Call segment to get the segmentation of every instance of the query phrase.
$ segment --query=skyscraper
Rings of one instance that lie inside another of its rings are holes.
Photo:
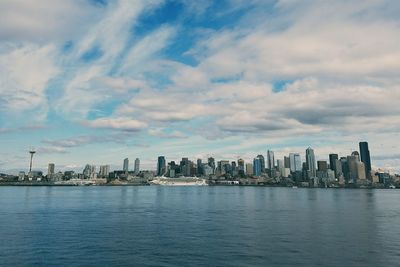
[[[315,157],[314,150],[310,147],[306,149],[306,163],[307,169],[309,172],[309,178],[317,177],[316,176],[316,168]]]
[[[127,158],[125,158],[123,162],[123,171],[128,172],[129,168],[129,159]]]
[[[260,159],[261,167],[261,172],[265,172],[265,160],[264,156],[260,154],[261,155],[257,155],[257,158]]]
[[[245,174],[245,164],[243,159],[239,159],[238,162],[238,174],[243,177]]]
[[[254,158],[253,163],[253,175],[256,176],[261,176],[261,163],[259,158]]]
[[[55,171],[55,164],[53,163],[49,163],[48,166],[48,174],[49,176],[54,175]]]
[[[138,175],[140,172],[140,159],[138,158],[136,158],[134,164],[134,171],[135,175]]]
[[[157,176],[163,176],[165,174],[166,170],[166,161],[164,156],[160,156],[158,157],[157,170]]]
[[[267,152],[267,157],[269,173],[270,177],[273,177],[274,175],[275,165],[274,152],[269,150]]]
[[[108,165],[102,165],[101,167],[100,165],[99,176],[102,178],[108,178],[109,174],[110,166]]]
[[[368,146],[368,142],[360,142],[359,144],[361,160],[364,164],[365,168],[365,173],[368,178],[372,177],[371,176],[371,165],[370,152]]]
[[[301,158],[299,154],[295,153],[291,153],[289,154],[290,164],[290,168],[291,172],[301,171],[302,168],[301,163]]]
[[[336,174],[336,163],[339,158],[338,159],[338,154],[329,154],[329,160],[330,166],[329,166],[331,170],[335,171]]]
[[[212,174],[215,174],[215,159],[213,157],[209,157],[208,160],[208,166],[210,166],[212,170]]]

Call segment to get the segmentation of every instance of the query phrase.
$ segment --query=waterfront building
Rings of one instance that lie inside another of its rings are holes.
[[[357,174],[357,180],[365,180],[367,177],[365,170],[365,164],[363,162],[359,161],[356,162]]]
[[[215,167],[216,167],[215,163],[215,159],[213,157],[209,157],[208,160],[208,164],[211,168],[212,170],[212,174],[215,174]]]
[[[197,176],[202,176],[203,174],[203,166],[202,161],[201,159],[197,159]]]
[[[49,163],[48,166],[48,176],[54,175],[55,173],[55,164],[53,163]]]
[[[275,165],[274,152],[270,150],[268,150],[267,153],[268,168],[269,172],[268,173],[270,177],[274,177],[275,175]]]
[[[209,177],[210,176],[214,174],[214,169],[207,164],[204,163],[203,166],[203,176]]]
[[[328,165],[327,161],[319,161],[317,162],[318,170],[321,171],[325,171],[325,173],[328,169]]]
[[[164,156],[160,156],[158,157],[157,166],[157,176],[161,176],[165,175],[166,171],[166,161]]]
[[[277,167],[281,177],[285,177],[283,176],[285,167],[284,165],[284,161],[280,159],[278,159],[277,162]]]
[[[286,156],[284,156],[284,164],[285,168],[289,168],[290,170],[290,157]]]
[[[301,171],[302,170],[301,159],[300,155],[297,153],[291,153],[289,154],[290,164],[290,168],[291,172]]]
[[[354,156],[356,160],[356,161],[360,161],[360,156],[358,151],[353,151],[351,155],[352,156]]]
[[[128,172],[129,170],[129,159],[127,158],[125,158],[123,162],[123,171]]]
[[[308,173],[308,179],[316,177],[316,167],[314,150],[310,147],[306,149],[306,165]]]
[[[336,162],[339,158],[338,159],[338,154],[329,154],[329,168],[334,171],[335,171],[336,174],[335,168],[336,170]]]
[[[99,177],[102,178],[107,178],[109,177],[110,167],[109,165],[101,165],[99,171]]]
[[[239,176],[244,177],[245,175],[245,163],[243,159],[239,159],[238,162],[238,172]]]
[[[261,163],[259,158],[254,158],[253,161],[253,175],[256,176],[261,176]]]
[[[251,163],[246,163],[246,175],[248,176],[252,176],[253,174],[253,164]]]
[[[140,173],[140,159],[138,158],[136,158],[134,164],[134,174],[137,175]]]
[[[260,161],[261,165],[261,172],[264,173],[266,168],[265,164],[265,160],[264,156],[260,154],[261,155],[257,155],[257,157]]]
[[[360,142],[359,145],[361,160],[364,163],[366,176],[369,178],[371,177],[371,165],[370,152],[368,146],[368,142]]]

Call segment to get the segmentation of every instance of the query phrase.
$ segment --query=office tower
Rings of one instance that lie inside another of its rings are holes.
[[[261,155],[257,155],[257,158],[260,159],[261,168],[261,172],[264,173],[265,171],[266,166],[265,165],[265,160],[264,156],[260,154]]]
[[[261,176],[261,163],[259,158],[254,158],[253,163],[253,175],[256,176]]]
[[[87,164],[86,165],[84,168],[83,173],[84,178],[89,178],[91,175],[92,170],[91,165]]]
[[[347,157],[341,157],[340,159],[342,171],[344,177],[346,182],[348,182],[350,180],[349,167],[347,160]]]
[[[284,168],[285,170],[284,161],[282,159],[278,159],[277,162],[277,167],[279,172],[282,177],[283,175],[285,172]]]
[[[339,158],[338,159],[338,154],[329,154],[329,162],[330,166],[329,166],[331,170],[335,171],[336,174],[336,162]]]
[[[48,166],[48,175],[50,176],[55,174],[55,164],[53,163],[49,163]]]
[[[235,161],[232,161],[231,164],[232,168],[231,166],[232,170],[232,174],[233,176],[237,176],[238,172],[237,165]]]
[[[318,161],[317,164],[318,167],[318,171],[326,171],[328,170],[328,166],[327,161]]]
[[[231,165],[230,165],[229,161],[225,160],[220,160],[222,161],[218,161],[217,164],[218,165],[217,168],[219,174],[222,175],[229,174],[231,169]]]
[[[128,172],[129,168],[129,159],[127,158],[125,158],[123,162],[123,171]]]
[[[274,177],[275,175],[275,165],[274,152],[269,150],[267,151],[267,155],[268,167],[269,173],[268,173],[270,177]]]
[[[358,159],[356,155],[350,155],[352,156],[347,156],[348,172],[348,179],[353,182],[355,182],[357,178],[357,165]]]
[[[289,154],[290,164],[290,168],[291,172],[301,171],[302,169],[301,162],[301,158],[299,154],[295,153],[291,153]]]
[[[364,163],[366,176],[369,178],[371,177],[371,165],[370,152],[368,146],[368,142],[360,142],[359,144],[361,160]]]
[[[365,170],[365,164],[363,162],[359,161],[358,160],[356,164],[357,166],[357,179],[360,180],[365,180],[367,178]]]
[[[338,158],[335,162],[335,170],[334,168],[335,177],[338,178],[343,174],[342,165],[341,161]]]
[[[353,151],[351,155],[351,156],[355,157],[356,161],[360,161],[360,156],[358,151]]]
[[[285,168],[289,168],[290,170],[290,157],[284,156],[284,164]]]
[[[209,157],[211,158],[208,158],[208,164],[211,168],[212,170],[212,174],[215,174],[215,159],[213,157]]]
[[[110,169],[110,166],[108,165],[103,165],[101,166],[100,167],[99,172],[99,176],[102,178],[108,178]]]
[[[239,159],[238,162],[238,174],[243,177],[244,175],[245,177],[245,164],[243,159]]]
[[[309,178],[317,177],[316,176],[316,168],[315,157],[314,150],[310,147],[306,149],[306,164],[307,170],[309,173]]]
[[[182,175],[187,176],[187,177],[191,176],[191,163],[188,158],[182,158],[181,162],[180,163],[180,167]]]
[[[201,159],[197,159],[197,174],[198,176],[202,176],[203,174],[203,170],[202,161]]]
[[[249,176],[253,175],[253,164],[249,163],[246,163],[246,175]]]
[[[136,158],[134,164],[134,171],[135,175],[138,175],[140,172],[140,159],[138,158]]]
[[[157,166],[157,176],[163,176],[165,174],[166,170],[166,161],[164,156],[160,156],[158,157]]]

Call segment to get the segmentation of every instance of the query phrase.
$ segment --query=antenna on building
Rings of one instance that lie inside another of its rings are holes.
[[[30,147],[29,151],[30,155],[30,165],[29,172],[33,171],[32,170],[33,155],[37,152],[36,151],[33,147]]]

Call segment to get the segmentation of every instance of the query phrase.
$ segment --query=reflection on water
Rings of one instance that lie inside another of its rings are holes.
[[[33,265],[112,265],[217,265],[242,266],[246,265],[273,266],[289,265],[308,266],[395,266],[400,260],[398,249],[400,242],[400,213],[397,207],[400,197],[397,190],[349,190],[240,187],[115,187],[0,187],[0,234],[2,241],[0,245],[0,266]]]

